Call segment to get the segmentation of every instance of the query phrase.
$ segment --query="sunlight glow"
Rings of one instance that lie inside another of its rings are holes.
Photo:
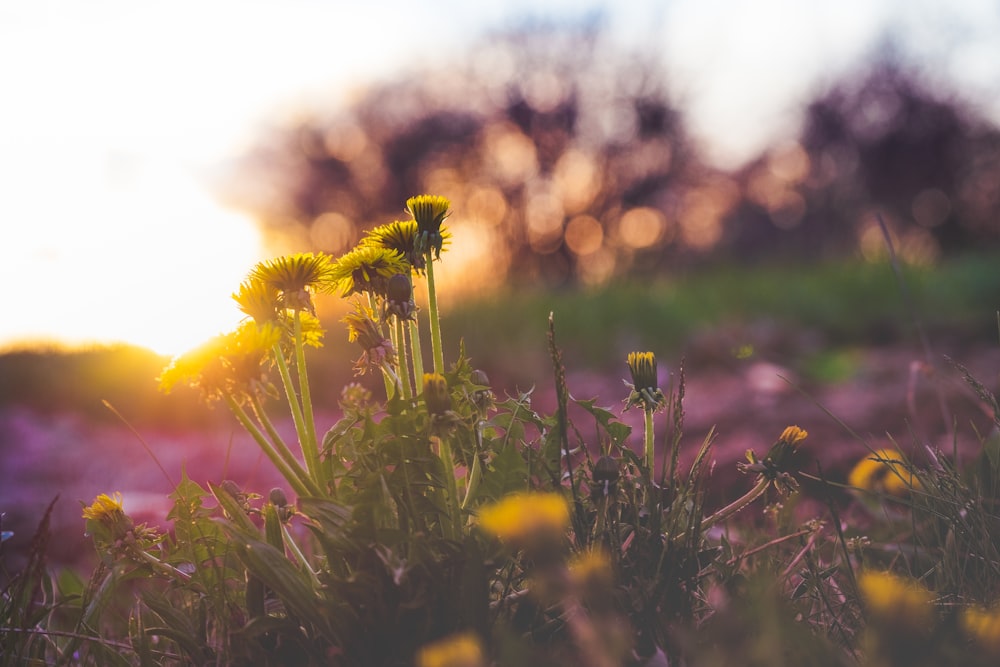
[[[0,280],[10,292],[17,318],[4,318],[0,326],[0,337],[16,346],[45,340],[66,345],[121,342],[143,346],[163,354],[176,354],[236,325],[242,315],[229,297],[262,254],[259,235],[250,220],[220,207],[198,188],[189,176],[180,172],[154,169],[117,194],[86,185],[51,201],[18,209],[22,223],[4,234],[10,242],[0,247]]]

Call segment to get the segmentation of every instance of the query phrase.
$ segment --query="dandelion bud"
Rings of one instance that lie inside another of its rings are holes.
[[[433,416],[442,416],[452,408],[451,399],[446,380],[442,375],[434,373],[426,373],[424,376],[424,398],[429,414]]]
[[[605,455],[598,458],[593,467],[592,478],[599,496],[609,496],[615,489],[618,480],[620,476],[620,470],[618,461],[610,456]]]
[[[285,491],[280,487],[274,487],[269,493],[269,501],[277,507],[281,508],[288,505],[288,500]]]
[[[450,201],[443,196],[427,195],[420,195],[408,199],[406,203],[406,210],[412,215],[418,226],[416,245],[419,253],[429,253],[433,250],[438,257],[443,244],[443,237],[440,229],[443,221],[449,214]]]
[[[643,409],[652,411],[664,407],[666,400],[658,385],[657,363],[653,352],[630,352],[627,357],[627,363],[632,379],[632,384],[626,383],[632,390],[626,402],[626,409],[641,405]]]

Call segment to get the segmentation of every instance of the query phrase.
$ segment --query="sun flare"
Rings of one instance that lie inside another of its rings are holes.
[[[175,169],[150,170],[117,191],[88,188],[86,207],[71,197],[56,201],[42,211],[35,207],[23,211],[23,219],[33,221],[16,229],[14,241],[0,250],[0,278],[9,286],[25,285],[13,293],[15,318],[5,318],[0,327],[0,341],[11,347],[50,344],[62,346],[120,343],[138,345],[168,356],[185,351],[215,334],[231,329],[243,318],[230,296],[262,254],[260,235],[250,220],[217,204],[192,178]]]

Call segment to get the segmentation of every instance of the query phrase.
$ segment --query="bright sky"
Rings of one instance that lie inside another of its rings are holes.
[[[0,320],[0,348],[39,340],[73,344],[122,341],[174,354],[234,325],[240,317],[229,296],[265,252],[250,220],[215,203],[206,184],[212,169],[252,140],[255,127],[303,102],[338,98],[366,80],[392,74],[401,66],[461,54],[482,27],[497,27],[526,14],[572,16],[604,7],[615,35],[629,43],[661,49],[694,130],[720,165],[737,165],[789,127],[796,96],[809,91],[819,75],[836,76],[869,52],[891,24],[903,25],[918,55],[939,66],[939,75],[964,86],[1000,115],[996,81],[1000,81],[1000,11],[993,0],[942,1],[860,0],[824,4],[794,0],[637,0],[589,3],[553,0],[396,0],[353,2],[310,0],[176,0],[167,4],[129,0],[0,0],[0,285],[6,306]]]

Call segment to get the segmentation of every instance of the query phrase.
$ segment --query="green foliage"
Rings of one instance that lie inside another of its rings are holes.
[[[226,403],[299,495],[289,502],[288,489],[242,489],[230,480],[204,487],[184,474],[172,493],[168,535],[133,523],[111,497],[88,508],[88,524],[102,561],[87,583],[67,573],[54,580],[43,567],[49,514],[42,520],[27,568],[5,586],[0,604],[0,667],[28,662],[108,665],[411,665],[425,646],[466,632],[495,665],[640,665],[661,660],[692,665],[904,664],[917,645],[941,665],[997,650],[1000,637],[978,634],[966,610],[994,605],[1000,585],[1000,518],[996,511],[1000,446],[996,430],[980,438],[982,455],[967,471],[936,450],[922,465],[901,461],[891,473],[904,483],[897,494],[863,488],[867,507],[884,510],[862,530],[841,521],[836,503],[829,501],[830,521],[796,519],[794,450],[808,434],[790,426],[761,458],[751,451],[740,470],[756,477],[752,491],[722,509],[707,511],[705,487],[715,433],[708,431],[692,461],[682,469],[678,452],[684,428],[684,370],[654,404],[669,415],[668,432],[655,439],[652,419],[646,419],[641,437],[596,398],[572,398],[550,314],[548,344],[558,408],[549,416],[534,410],[531,390],[497,400],[462,345],[445,371],[420,378],[418,337],[401,334],[412,322],[371,322],[373,368],[385,376],[384,401],[355,385],[341,395],[342,417],[317,438],[299,325],[271,349],[230,348],[224,363],[209,367]],[[300,466],[254,394],[269,369],[278,369],[305,466]],[[728,520],[771,493],[764,525],[733,525]],[[886,571],[907,579],[878,588],[860,582],[867,573]],[[974,392],[998,414],[996,396],[960,366]],[[900,630],[926,633],[909,644]],[[906,626],[927,611],[925,627]],[[374,295],[372,312],[385,312]]]

